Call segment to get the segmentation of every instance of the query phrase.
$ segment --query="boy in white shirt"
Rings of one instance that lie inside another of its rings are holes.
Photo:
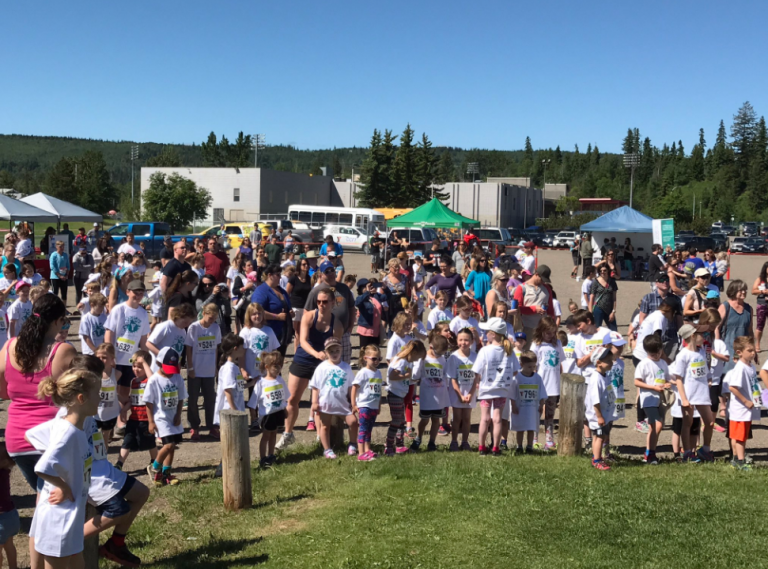
[[[753,364],[756,353],[755,345],[750,337],[742,336],[735,339],[734,344],[734,352],[738,358],[734,368],[728,374],[728,386],[731,396],[728,402],[729,425],[728,436],[732,443],[734,456],[730,466],[740,470],[751,470],[751,465],[745,463],[745,456],[746,442],[749,438],[753,422],[760,420],[760,410],[763,405],[757,376]]]
[[[106,330],[104,326],[107,319],[105,308],[107,301],[106,297],[100,293],[94,293],[89,298],[90,311],[82,317],[79,329],[79,333],[81,340],[82,353],[85,355],[93,355],[97,347],[104,343],[104,339]]]
[[[599,470],[610,470],[610,466],[606,464],[602,457],[603,448],[605,439],[609,436],[612,425],[610,421],[615,401],[615,393],[607,375],[613,366],[614,358],[611,348],[599,347],[591,352],[590,361],[594,369],[591,380],[587,387],[587,392],[585,402],[585,417],[592,435],[592,466]]]
[[[656,449],[658,438],[663,427],[663,417],[659,412],[661,400],[660,395],[664,390],[671,388],[669,369],[666,363],[662,358],[663,346],[660,336],[654,334],[646,336],[643,340],[643,349],[647,356],[636,366],[634,384],[638,388],[640,397],[640,405],[645,412],[650,427],[647,437],[646,449],[643,460],[647,464],[659,464],[656,455]]]
[[[527,444],[525,448],[525,454],[533,453],[534,436],[539,432],[539,421],[548,395],[546,387],[540,374],[536,372],[538,358],[536,353],[530,350],[522,352],[519,361],[521,370],[514,376],[511,403],[510,430],[516,431],[517,445],[516,454],[523,453],[523,438],[527,432]]]

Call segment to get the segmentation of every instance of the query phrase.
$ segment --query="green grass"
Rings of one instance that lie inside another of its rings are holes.
[[[285,568],[542,567],[558,569],[566,567],[764,567],[762,527],[768,516],[768,505],[763,498],[768,477],[768,469],[739,473],[722,464],[644,466],[636,462],[621,463],[610,472],[594,471],[586,458],[562,459],[552,456],[481,458],[474,454],[422,453],[363,463],[345,457],[335,461],[323,460],[316,449],[300,448],[289,454],[272,471],[253,470],[254,508],[236,513],[224,512],[221,483],[203,470],[195,480],[184,480],[180,486],[155,490],[129,536],[129,544],[148,567],[266,567]]]

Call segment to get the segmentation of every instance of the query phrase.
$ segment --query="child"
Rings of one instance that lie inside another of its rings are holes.
[[[656,448],[659,436],[663,427],[663,417],[659,411],[661,402],[660,395],[664,390],[671,388],[669,369],[666,363],[662,358],[663,350],[663,344],[659,335],[654,334],[646,336],[643,340],[643,350],[646,356],[636,367],[635,371],[634,384],[639,390],[640,406],[644,411],[650,427],[647,436],[646,450],[644,454],[643,462],[647,464],[658,464],[656,453]]]
[[[150,312],[153,318],[150,328],[150,332],[154,331],[155,327],[163,321],[164,307],[164,303],[163,294],[158,281],[158,283],[153,283],[153,287],[146,296],[151,302],[151,307]],[[155,273],[156,275],[161,273]]]
[[[35,286],[30,288],[29,293],[29,300],[33,305],[36,301],[36,300],[45,294],[47,294],[45,289],[41,286]]]
[[[12,538],[19,533],[20,525],[20,520],[18,512],[12,500],[11,495],[10,473],[15,463],[8,454],[4,443],[0,447],[0,565],[2,565],[2,556],[4,552],[7,559],[9,569],[17,569],[17,552]]]
[[[209,304],[203,307],[201,320],[193,322],[188,328],[185,341],[189,398],[188,402],[187,417],[190,427],[191,441],[200,441],[200,422],[198,401],[201,391],[204,398],[204,408],[206,423],[206,427],[210,430],[214,429],[215,387],[217,349],[222,340],[220,329],[216,321],[218,317],[218,307],[214,304]]]
[[[370,344],[365,347],[363,356],[365,364],[356,375],[351,388],[352,411],[359,417],[358,446],[358,461],[373,461],[377,455],[371,449],[371,437],[376,417],[379,412],[381,396],[382,380],[381,373],[377,368],[381,359],[379,346]]]
[[[147,350],[156,357],[163,348],[168,347],[173,349],[177,354],[181,354],[184,350],[187,334],[185,330],[196,320],[196,315],[190,304],[185,303],[168,309],[168,321],[162,323],[155,327],[147,339],[146,346]]]
[[[523,331],[514,333],[513,347],[515,355],[519,361],[519,358],[524,350],[527,343],[527,334]]]
[[[90,484],[93,455],[87,436],[83,429],[86,418],[97,414],[101,381],[95,374],[84,370],[72,370],[55,379],[51,377],[43,380],[38,387],[39,398],[50,397],[56,406],[66,407],[66,415],[62,418],[55,418],[28,431],[27,440],[34,440],[38,431],[48,438],[47,448],[35,466],[35,471],[44,482],[42,489],[39,493],[30,530],[30,547],[42,556],[40,563],[50,567],[84,567],[83,554],[86,501]]]
[[[717,309],[706,308],[700,315],[698,329],[704,333],[704,346],[707,357],[707,364],[711,370],[710,390],[711,408],[717,422],[719,408],[722,406],[721,417],[725,421],[727,400],[726,395],[722,393],[723,389],[722,375],[725,364],[730,361],[730,355],[724,341],[715,337],[715,332],[722,319]],[[719,432],[725,432],[725,427],[715,423],[714,428]]]
[[[29,294],[30,288],[29,284],[23,281],[17,281],[15,287],[17,298],[13,303],[8,310],[10,337],[12,338],[18,335],[24,323],[32,313],[33,304],[29,299]]]
[[[456,308],[458,315],[453,318],[450,323],[450,329],[455,335],[462,329],[467,328],[471,329],[475,338],[475,343],[472,351],[476,351],[483,346],[480,335],[477,331],[480,326],[476,318],[472,316],[472,302],[467,296],[461,296],[456,302]]]
[[[411,318],[411,329],[410,334],[413,338],[423,342],[427,340],[428,332],[421,320],[418,302],[411,301],[409,302],[406,310]]]
[[[100,293],[101,290],[99,282],[89,282],[84,285],[83,290],[83,296],[80,302],[77,306],[77,310],[82,314],[88,314],[90,311],[90,296],[97,293]]]
[[[449,404],[449,397],[447,383],[445,375],[446,361],[443,356],[448,350],[448,341],[442,336],[434,334],[430,340],[427,356],[424,361],[422,377],[420,388],[420,421],[418,425],[418,436],[413,440],[410,450],[415,451],[419,450],[423,434],[427,424],[431,421],[430,438],[427,448],[428,452],[437,450],[435,441],[442,421],[446,415],[446,409]]]
[[[514,339],[515,333],[513,325],[509,321],[509,308],[506,302],[502,301],[498,301],[494,304],[491,315],[499,318],[506,322],[507,330],[507,337],[510,341],[514,343]]]
[[[448,295],[446,291],[438,291],[434,296],[436,304],[436,307],[431,310],[428,316],[426,326],[427,330],[431,330],[440,322],[446,322],[450,323],[453,318],[453,315],[447,306],[448,304]]]
[[[104,325],[107,319],[107,315],[104,309],[107,303],[106,297],[100,293],[96,292],[89,296],[90,303],[90,311],[82,317],[79,329],[79,333],[81,340],[82,353],[85,355],[93,355],[97,347],[104,343],[105,330]]]
[[[745,453],[746,443],[750,435],[753,422],[760,420],[760,410],[763,405],[759,383],[753,364],[757,352],[752,337],[742,336],[735,339],[733,348],[738,360],[733,368],[728,374],[727,384],[731,395],[728,401],[728,410],[729,422],[728,435],[733,444],[734,457],[730,465],[740,470],[751,470],[751,465],[745,463]]]
[[[390,409],[391,420],[386,437],[385,456],[408,452],[408,448],[404,446],[403,440],[405,424],[405,399],[408,394],[413,371],[414,363],[426,356],[426,351],[420,341],[410,340],[391,360],[387,373],[387,379],[388,401]]]
[[[124,436],[120,452],[120,456],[115,466],[121,471],[125,461],[131,452],[144,451],[149,451],[150,459],[148,469],[152,467],[157,455],[157,450],[155,438],[149,430],[148,416],[144,399],[145,390],[148,382],[148,372],[151,376],[150,364],[152,360],[149,352],[145,350],[138,350],[131,359],[134,377],[131,381],[130,392],[130,414],[126,423]]]
[[[16,266],[12,263],[8,263],[2,268],[3,276],[0,280],[0,292],[4,298],[4,309],[8,311],[17,298],[16,287],[15,289],[18,280]]]
[[[35,286],[39,285],[42,280],[42,275],[36,272],[35,266],[33,261],[25,261],[22,268],[22,279],[26,282],[31,286]]]
[[[283,366],[283,355],[278,351],[262,352],[262,357],[259,365],[261,378],[256,384],[247,406],[253,408],[258,407],[258,415],[260,419],[260,427],[263,433],[260,442],[260,465],[264,468],[272,466],[276,460],[275,449],[277,429],[284,424],[286,414],[285,410],[290,397],[290,393],[286,384],[280,374]]]
[[[533,451],[534,439],[538,433],[540,417],[548,399],[548,391],[540,374],[536,372],[538,355],[533,351],[524,351],[519,360],[521,369],[513,381],[513,393],[511,404],[510,429],[516,431],[517,441],[517,447],[516,454],[522,453],[523,437],[527,432],[527,444],[524,451],[529,454]],[[547,450],[554,448],[554,443],[548,438]]]
[[[718,253],[717,252],[715,265],[716,267],[718,277],[717,279],[719,287],[722,291],[723,285],[723,281],[729,269],[728,257],[728,253],[726,251],[722,251]]]
[[[471,414],[476,405],[476,399],[478,383],[477,378],[472,369],[478,355],[470,350],[474,340],[472,332],[466,329],[462,329],[457,336],[458,349],[451,354],[446,363],[446,376],[450,382],[449,397],[453,410],[452,441],[448,451],[471,450],[468,440],[471,426]],[[462,443],[459,448],[458,439],[459,431],[462,435]]]
[[[158,352],[153,365],[154,373],[149,379],[145,387],[144,398],[147,414],[149,431],[161,439],[162,448],[158,452],[152,464],[147,470],[156,487],[179,484],[179,480],[171,474],[171,470],[176,446],[182,442],[183,427],[181,423],[181,415],[184,401],[188,396],[180,370],[180,354],[170,347],[164,347]]]
[[[255,378],[260,377],[260,356],[262,352],[277,350],[281,344],[270,327],[265,327],[266,320],[264,308],[259,303],[250,303],[246,310],[243,328],[239,334],[244,340],[246,352],[244,363],[244,367],[250,377]]]
[[[708,382],[709,370],[706,361],[706,355],[702,347],[703,338],[693,325],[687,324],[681,327],[678,333],[684,344],[671,367],[670,371],[676,384],[682,407],[683,415],[682,444],[684,452],[683,461],[691,461],[696,462],[705,461],[712,462],[714,458],[710,449],[710,445],[713,429],[713,420]],[[703,424],[703,445],[695,455],[690,439],[690,429],[694,418],[693,413],[695,409],[700,413]]]
[[[200,253],[196,253],[192,258],[190,263],[194,272],[197,274],[199,279],[202,279],[205,273],[205,259],[204,255]]]
[[[396,355],[401,351],[404,346],[414,339],[410,334],[413,327],[413,322],[409,313],[404,311],[398,313],[395,317],[391,325],[392,335],[387,344],[387,351],[386,358],[389,365]]]
[[[343,283],[343,284],[347,285],[350,289],[350,290],[354,290],[357,280],[357,275],[355,274],[348,274],[344,276]],[[339,263],[341,262],[339,259]],[[338,266],[337,269],[338,271]]]
[[[514,375],[520,369],[518,360],[514,353],[512,344],[506,336],[506,323],[498,318],[492,318],[479,326],[487,333],[487,345],[480,349],[472,368],[479,383],[478,398],[481,408],[481,420],[479,428],[479,454],[483,456],[489,453],[485,445],[486,437],[491,421],[493,445],[491,451],[494,456],[501,456],[500,446],[502,425],[501,421],[502,411],[512,393]]]
[[[603,447],[605,438],[610,434],[611,426],[610,419],[612,415],[615,398],[614,390],[607,376],[613,365],[614,356],[610,348],[598,347],[590,353],[591,364],[594,368],[591,379],[587,386],[587,392],[585,400],[585,415],[588,426],[591,431],[592,449],[592,464],[595,469],[608,471],[611,467],[602,458]]]
[[[587,309],[589,305],[589,297],[591,292],[591,288],[596,274],[596,270],[594,266],[590,266],[587,270],[581,290],[581,305],[582,309]]]
[[[574,355],[575,337],[572,336],[564,331],[558,331],[557,335],[558,339],[563,347],[563,352],[565,355],[565,359],[562,363],[562,373],[576,374],[580,374],[580,371],[576,365],[576,361]]]
[[[96,357],[103,362],[104,367],[100,395],[100,399],[96,423],[101,432],[108,446],[112,438],[112,432],[116,424],[118,416],[120,413],[120,407],[118,403],[116,390],[118,382],[121,376],[121,372],[115,370],[115,347],[111,344],[101,343],[95,351]]]
[[[332,336],[325,341],[325,353],[328,359],[324,361],[317,367],[309,384],[312,391],[312,411],[315,415],[319,413],[321,423],[319,432],[325,458],[332,459],[338,458],[330,446],[330,435],[329,430],[332,424],[333,416],[344,416],[345,421],[349,428],[350,443],[348,447],[348,455],[353,456],[357,453],[357,449],[353,442],[357,439],[358,431],[358,422],[352,410],[349,400],[349,391],[353,378],[351,367],[345,362],[341,361],[342,348],[340,339]]]
[[[544,407],[545,444],[544,449],[548,451],[556,448],[553,435],[554,427],[554,416],[559,402],[562,365],[566,358],[562,344],[557,338],[557,325],[551,317],[545,316],[541,320],[535,330],[533,336],[532,350],[536,358],[536,372],[543,382],[545,390],[546,401]],[[534,446],[538,445],[538,421],[533,437]],[[533,383],[527,379],[525,383]]]

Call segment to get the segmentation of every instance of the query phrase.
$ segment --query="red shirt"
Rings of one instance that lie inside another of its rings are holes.
[[[204,253],[204,263],[205,273],[210,274],[214,276],[217,284],[225,282],[227,271],[230,265],[229,256],[224,251],[220,251],[215,254],[208,252]]]
[[[144,390],[148,381],[148,377],[141,380],[134,378],[131,382],[131,413],[128,420],[143,421],[148,421],[146,406],[143,401]],[[139,402],[143,404],[134,404]]]

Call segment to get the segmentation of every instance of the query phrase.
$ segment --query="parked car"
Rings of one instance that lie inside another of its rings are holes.
[[[728,235],[733,237],[736,233],[736,229],[734,226],[728,225],[723,225],[721,229]]]
[[[313,229],[308,225],[304,223],[300,223],[287,219],[279,220],[265,220],[259,222],[259,226],[262,230],[265,237],[271,234],[273,228],[277,233],[282,227],[284,236],[291,229],[294,241],[307,243],[314,242],[321,242],[324,236],[322,229]]]
[[[430,250],[434,239],[441,239],[435,230],[430,228],[415,228],[393,227],[388,229],[387,234],[387,240],[392,232],[396,232],[399,238],[405,238],[408,242],[416,250],[425,251]],[[441,240],[441,248],[446,248],[447,244],[444,240]]]
[[[755,222],[745,222],[742,226],[742,235],[747,237],[754,236],[758,235],[759,229],[759,225]]]
[[[366,254],[370,254],[369,237],[358,228],[350,226],[328,225],[323,230],[323,239],[329,235],[333,237],[334,241],[340,243],[344,249],[356,250],[361,251]]]
[[[678,238],[675,239],[675,246],[686,250],[695,247],[699,253],[711,249],[718,252],[717,243],[712,237],[698,236],[691,236],[685,235],[678,246]]]
[[[525,231],[521,229],[511,228],[506,228],[511,237],[512,241],[516,244],[525,239]]]
[[[716,221],[718,222],[713,222],[712,227],[711,225],[712,230],[718,229],[718,230],[722,229],[723,225],[724,225],[722,221]]]
[[[238,224],[224,223],[224,232],[226,236],[226,243],[229,244],[221,243],[226,248],[236,248],[240,246],[244,237],[249,235],[252,228],[252,226],[245,224]],[[222,225],[215,225],[203,231],[201,235],[207,238],[212,237],[218,237]]]
[[[559,231],[548,230],[547,232],[546,230],[543,240],[546,246],[550,247],[554,247],[554,240]]]
[[[560,231],[555,237],[553,243],[553,247],[572,247],[578,234],[577,232],[573,231]]]
[[[713,250],[717,252],[722,251],[727,251],[729,247],[729,238],[727,234],[722,232],[714,232],[710,234],[710,238],[712,238],[715,242],[716,246],[717,247]]]
[[[536,246],[540,247],[547,246],[545,243],[545,239],[546,235],[540,232],[526,231],[525,233],[525,237],[527,241],[532,241]]]
[[[114,241],[114,247],[116,251],[119,248],[121,241],[130,233],[134,235],[135,241],[138,244],[144,243],[145,251],[145,255],[150,259],[159,258],[160,253],[164,247],[163,241],[166,235],[170,235],[174,243],[187,237],[190,241],[197,235],[183,236],[179,236],[175,235],[169,225],[163,222],[129,222],[116,225],[109,229],[108,232]]]
[[[765,239],[756,237],[750,237],[742,244],[741,248],[741,252],[746,253],[762,253],[766,251],[766,246]]]
[[[744,244],[748,239],[747,237],[736,237],[730,240],[730,250],[733,252],[741,252]]]
[[[513,240],[506,228],[492,227],[482,227],[473,231],[478,238],[482,247],[488,250],[492,241],[497,245],[509,246],[518,244]]]

